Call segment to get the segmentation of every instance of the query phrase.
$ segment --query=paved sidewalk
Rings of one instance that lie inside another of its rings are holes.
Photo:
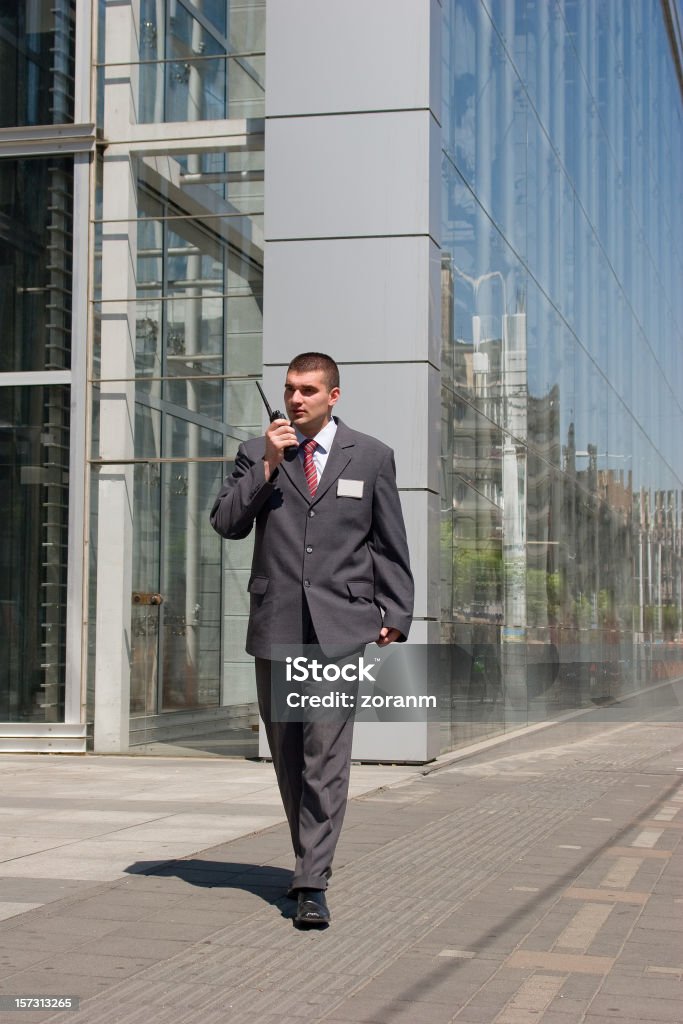
[[[683,735],[679,723],[593,722],[588,718],[531,733],[423,774],[415,769],[358,767],[329,895],[333,925],[324,931],[299,931],[290,919],[295,905],[282,894],[292,866],[287,829],[281,821],[270,766],[239,762],[98,758],[1,758],[5,807],[1,898],[6,916],[0,937],[0,994],[80,996],[78,1012],[0,1012],[0,1020],[106,1024],[301,1024],[305,1021],[458,1024],[557,1024],[683,1020]],[[50,849],[45,846],[45,822],[57,822]]]
[[[51,755],[0,755],[0,920],[21,911],[19,891],[28,893],[38,904],[63,897],[67,891],[83,890],[84,882],[109,881],[128,876],[132,863],[144,861],[151,866],[262,830],[286,820],[271,763],[211,758],[122,757]],[[417,768],[353,765],[350,789],[351,797],[415,776]],[[13,879],[33,879],[22,887]]]

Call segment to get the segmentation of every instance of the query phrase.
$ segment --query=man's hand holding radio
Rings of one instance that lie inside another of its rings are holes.
[[[289,421],[285,419],[275,419],[268,427],[265,434],[265,444],[264,467],[266,480],[268,480],[284,459],[286,449],[292,447],[298,447],[298,442],[296,434]]]

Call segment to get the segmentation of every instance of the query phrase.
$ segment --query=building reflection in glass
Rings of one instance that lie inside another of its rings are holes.
[[[121,77],[126,80],[125,102],[132,100],[130,117],[139,124],[174,122],[177,126],[163,145],[130,153],[124,172],[107,150],[102,153],[97,194],[93,375],[95,498],[91,517],[98,555],[91,582],[99,604],[111,591],[122,594],[122,622],[131,624],[130,659],[120,670],[130,681],[128,742],[137,750],[158,751],[168,743],[214,752],[253,753],[256,748],[253,670],[244,649],[247,614],[244,576],[248,574],[251,540],[227,547],[211,529],[206,514],[241,441],[261,430],[261,405],[253,380],[262,373],[263,219],[264,158],[262,125],[249,119],[263,117],[265,18],[264,0],[196,5],[140,0],[140,32],[131,32],[128,62],[115,46],[121,20],[132,16],[117,5],[106,5],[101,40],[100,120],[110,142],[126,136],[128,123],[119,119]],[[107,637],[101,632],[92,638],[88,704],[95,708],[97,686],[106,687]],[[119,500],[132,511],[121,541],[113,541],[96,505]],[[133,554],[122,570],[107,556],[113,542]],[[121,465],[118,485],[108,467]],[[120,259],[121,239],[125,240],[126,259]],[[244,135],[234,131],[242,119]]]
[[[578,4],[572,0],[484,5],[477,0],[451,0],[445,5],[443,146],[442,373],[442,547],[443,641],[458,645],[450,742],[462,742],[470,728],[493,730],[562,709],[608,700],[683,672],[680,638],[682,601],[681,516],[683,465],[678,439],[683,415],[680,392],[683,313],[681,294],[681,180],[669,155],[683,143],[675,70],[654,74],[672,60],[660,6],[651,2]],[[506,690],[499,701],[488,699],[496,689],[494,662]],[[462,712],[483,695],[483,710]]]

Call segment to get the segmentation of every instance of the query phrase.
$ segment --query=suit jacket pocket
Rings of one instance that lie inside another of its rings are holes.
[[[269,584],[269,577],[257,576],[252,576],[249,581],[248,590],[252,595],[263,596],[267,591]]]
[[[362,598],[370,601],[374,601],[374,586],[371,581],[363,580],[352,580],[347,582],[347,586],[349,594],[352,600]]]

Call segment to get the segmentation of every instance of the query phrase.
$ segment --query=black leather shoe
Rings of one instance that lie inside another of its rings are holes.
[[[296,924],[302,926],[320,926],[327,925],[330,921],[330,913],[326,901],[324,890],[300,889],[298,893],[298,902],[296,915],[294,919]]]

